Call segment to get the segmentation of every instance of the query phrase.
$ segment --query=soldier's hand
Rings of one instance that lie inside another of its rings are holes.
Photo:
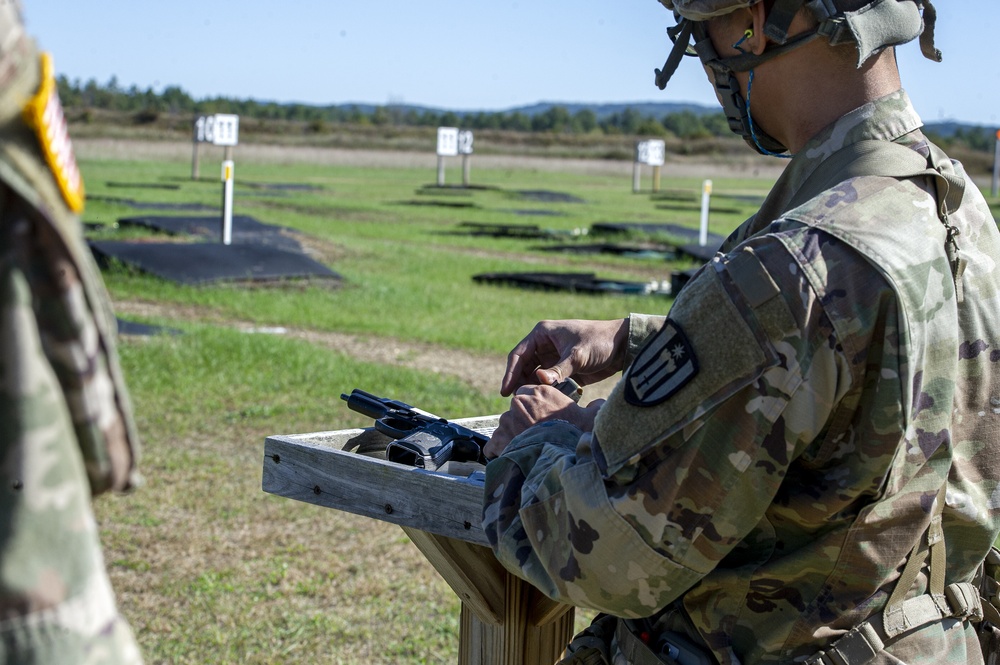
[[[532,385],[519,388],[511,401],[511,408],[500,416],[498,427],[483,450],[487,460],[499,456],[513,438],[535,424],[551,420],[561,420],[569,422],[585,432],[591,431],[597,412],[604,400],[595,400],[586,407],[582,407],[558,390],[547,385]]]
[[[522,387],[541,383],[551,385],[570,376],[582,386],[595,383],[611,376],[621,370],[624,361],[628,331],[628,318],[608,321],[567,320],[559,321],[542,321],[510,352],[501,386],[501,395],[509,396]]]

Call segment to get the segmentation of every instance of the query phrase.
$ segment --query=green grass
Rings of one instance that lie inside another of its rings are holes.
[[[669,278],[670,271],[692,264],[593,256],[555,255],[532,248],[544,242],[454,235],[460,222],[521,223],[568,231],[603,221],[668,221],[696,226],[700,177],[664,183],[680,199],[660,202],[631,192],[631,178],[526,170],[474,170],[473,182],[497,187],[466,196],[417,194],[436,175],[430,170],[245,163],[237,159],[236,212],[305,233],[309,251],[344,277],[339,287],[320,282],[192,287],[176,285],[117,266],[105,272],[105,282],[118,305],[155,304],[160,308],[140,319],[176,328],[181,334],[122,340],[120,351],[144,443],[144,486],[129,496],[101,498],[97,504],[107,562],[123,611],[136,631],[147,663],[450,663],[457,658],[459,601],[397,527],[264,494],[260,489],[263,441],[267,435],[332,430],[371,424],[346,408],[338,396],[356,387],[403,400],[449,418],[501,412],[506,403],[495,392],[479,393],[458,376],[377,363],[286,336],[239,332],[237,324],[280,326],[318,333],[348,333],[384,345],[433,344],[438,351],[501,357],[542,318],[618,318],[632,311],[666,312],[669,299],[571,294],[476,285],[470,277],[481,272],[527,270],[592,271],[603,277],[642,281]],[[91,195],[150,201],[218,205],[221,185],[213,180],[190,182],[188,163],[87,160],[81,164]],[[104,239],[154,237],[150,232],[114,228],[118,218],[142,212],[123,204],[95,199],[89,203],[83,220],[105,225],[90,234]],[[712,231],[725,234],[754,210],[752,204],[719,199],[717,205],[738,210],[713,216]],[[521,201],[514,192],[541,188],[576,195],[586,204]],[[769,182],[715,179],[715,191],[762,196]],[[245,186],[262,182],[310,183],[322,190],[277,192]],[[458,209],[405,204],[425,200],[469,200],[476,208]],[[178,184],[178,190],[110,187],[109,182]],[[554,210],[563,216],[529,217],[512,213],[520,208]],[[658,209],[664,202],[686,209]],[[204,160],[202,173],[214,172]]]
[[[445,200],[441,197],[414,194],[434,176],[424,171],[311,166],[251,167],[240,167],[238,174],[248,182],[301,182],[323,186],[323,191],[257,196],[264,190],[238,190],[236,212],[299,230],[317,241],[317,249],[345,281],[336,292],[321,285],[284,289],[279,297],[270,289],[238,289],[222,286],[193,289],[124,273],[107,280],[115,299],[144,299],[208,307],[228,317],[265,324],[301,326],[430,342],[476,351],[503,353],[536,321],[545,318],[614,318],[645,309],[665,310],[667,303],[638,297],[589,297],[476,285],[470,277],[481,272],[541,270],[592,271],[605,278],[640,281],[669,279],[670,270],[691,264],[548,253],[531,249],[546,242],[455,235],[461,221],[532,224],[563,231],[586,228],[599,221],[670,221],[696,227],[699,214],[695,203],[700,182],[694,179],[670,184],[690,192],[691,210],[663,212],[645,195],[632,195],[627,181],[612,177],[502,171],[476,174],[499,191],[477,191],[465,198],[479,206],[471,210],[405,205],[405,201]],[[141,165],[99,162],[83,164],[93,192],[115,195],[104,183],[124,180],[137,172],[147,181],[180,183],[181,191],[136,190],[129,195],[144,200],[182,199],[215,203],[220,185],[206,181],[181,183],[177,165]],[[582,197],[586,204],[561,203],[545,204],[517,199],[516,190],[547,189]],[[752,204],[736,204],[739,214],[713,215],[713,232],[726,233],[753,210]],[[98,201],[89,206],[86,218],[106,223],[122,214],[121,206]],[[738,180],[716,184],[716,191],[761,191],[761,184]],[[516,216],[511,210],[542,209],[564,213],[559,217]],[[115,231],[104,231],[102,238],[114,237]]]

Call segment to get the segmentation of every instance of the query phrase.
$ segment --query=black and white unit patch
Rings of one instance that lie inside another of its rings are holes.
[[[699,370],[698,361],[684,332],[674,321],[667,320],[664,326],[640,351],[631,366],[626,377],[624,395],[627,402],[635,406],[648,407],[657,405],[667,400],[696,376]]]

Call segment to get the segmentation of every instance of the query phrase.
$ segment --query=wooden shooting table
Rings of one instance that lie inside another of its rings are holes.
[[[504,570],[494,556],[481,525],[484,482],[481,473],[463,477],[408,467],[354,451],[384,448],[389,439],[370,428],[308,434],[273,436],[266,438],[263,463],[263,490],[272,494],[397,524],[461,599],[459,665],[550,665],[558,660],[574,631],[574,607],[553,601],[521,579]],[[490,430],[497,426],[496,416],[452,421],[471,429]]]

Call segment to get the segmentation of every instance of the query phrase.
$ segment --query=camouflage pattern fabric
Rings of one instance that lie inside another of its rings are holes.
[[[661,4],[669,10],[675,11],[682,16],[689,19],[699,21],[707,20],[730,13],[738,9],[753,6],[761,0],[658,0]]]
[[[867,139],[894,141],[926,154],[927,144],[907,96],[901,91],[849,113],[812,140],[792,161],[757,215],[746,221],[679,295],[666,319],[633,315],[625,375],[599,413],[592,434],[556,421],[529,428],[487,467],[483,525],[501,563],[554,598],[628,618],[641,618],[654,643],[659,633],[678,630],[707,647],[720,664],[785,663],[811,656],[857,624],[883,609],[910,551],[927,530],[938,489],[948,483],[943,519],[949,583],[970,581],[1000,531],[1000,316],[1000,235],[982,196],[971,182],[950,224],[960,228],[959,249],[968,266],[961,276],[964,298],[958,301],[930,179],[852,178],[790,211],[795,193],[823,161],[845,145]],[[973,627],[946,619],[897,641],[871,663],[982,662]],[[659,356],[664,374],[679,377],[689,349],[695,370],[657,404],[641,387],[639,360],[671,333]],[[913,594],[924,593],[927,577],[921,574]]]
[[[24,35],[16,3],[0,5],[0,564],[0,662],[16,664],[137,664],[142,660],[129,627],[119,615],[105,568],[90,496],[109,489],[125,489],[137,483],[135,430],[114,347],[114,323],[100,277],[81,235],[79,220],[69,211],[42,153],[38,135],[26,126],[20,111],[39,87],[39,57],[32,42]]]

